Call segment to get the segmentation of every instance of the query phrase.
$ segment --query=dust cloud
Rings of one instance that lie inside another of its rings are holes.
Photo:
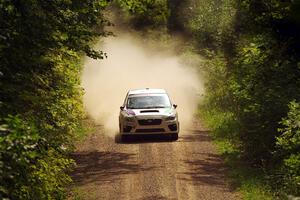
[[[184,129],[189,129],[192,123],[199,101],[199,96],[203,93],[200,77],[196,67],[189,66],[189,61],[182,62],[184,59],[172,52],[172,45],[168,51],[158,51],[160,44],[151,44],[152,47],[148,46],[141,37],[123,34],[116,37],[108,38],[99,43],[98,47],[107,53],[108,57],[102,60],[95,60],[86,58],[82,77],[82,85],[85,90],[84,101],[84,105],[89,115],[99,124],[104,126],[106,134],[113,137],[118,131],[118,120],[119,108],[123,103],[126,94],[129,89],[147,88],[162,88],[166,90],[174,103],[178,105],[179,120],[181,125],[181,130],[180,134],[184,133]],[[155,52],[152,46],[156,46]]]

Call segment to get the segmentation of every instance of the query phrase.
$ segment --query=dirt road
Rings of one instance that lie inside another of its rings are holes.
[[[151,138],[131,140],[125,143],[115,143],[115,139],[105,136],[101,127],[81,144],[78,147],[77,152],[73,155],[78,165],[72,175],[75,183],[75,187],[79,189],[82,199],[100,199],[109,200],[113,199],[124,200],[184,200],[195,199],[200,200],[213,199],[239,199],[239,195],[230,188],[226,181],[226,169],[221,159],[216,153],[215,148],[207,131],[203,129],[198,122],[192,130],[182,130],[179,140],[175,142],[170,142],[164,138],[160,139]]]

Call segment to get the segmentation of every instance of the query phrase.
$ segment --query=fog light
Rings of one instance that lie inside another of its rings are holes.
[[[171,124],[173,125],[168,125],[169,129],[172,131],[177,131],[177,124]]]
[[[123,132],[130,132],[132,128],[131,126],[127,126],[123,127]]]

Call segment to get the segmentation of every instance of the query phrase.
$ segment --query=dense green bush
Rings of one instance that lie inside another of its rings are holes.
[[[37,1],[33,0],[23,1],[6,1],[0,1],[0,81],[0,107],[1,111],[0,116],[0,198],[15,199],[61,199],[65,198],[64,186],[71,181],[66,172],[73,163],[66,155],[82,119],[83,115],[82,96],[83,92],[80,86],[80,76],[82,67],[81,58],[84,54],[94,58],[102,58],[105,53],[94,51],[91,47],[92,42],[98,37],[108,35],[102,29],[108,23],[103,17],[102,12],[109,2],[105,0],[93,0],[83,1],[77,0]]]
[[[1,170],[1,184],[0,189],[2,198],[8,197],[12,199],[62,199],[65,195],[64,185],[72,180],[65,174],[66,170],[73,164],[73,161],[62,155],[50,146],[46,146],[47,140],[40,135],[34,124],[29,124],[17,117],[10,116],[4,120],[5,125],[1,125],[0,151],[1,160],[0,164]]]
[[[227,43],[232,41],[226,41],[230,37],[234,36],[232,33],[232,27],[235,20],[234,16],[236,11],[235,4],[235,0],[209,0],[199,1],[191,0],[187,5],[184,10],[183,17],[187,19],[184,24],[185,29],[190,33],[197,42],[197,45],[201,48],[215,49],[222,46]],[[234,38],[230,38],[231,40]]]
[[[285,188],[290,192],[297,195],[300,195],[300,104],[294,101],[289,104],[289,109],[288,116],[281,121],[281,123],[284,126],[278,130],[283,134],[277,137],[277,141],[278,153],[284,158],[282,168],[282,172],[285,185]]]
[[[240,111],[236,113],[237,117],[241,124],[241,139],[244,144],[244,150],[250,158],[267,159],[270,157],[275,145],[275,137],[279,134],[277,133],[278,123],[282,117],[286,115],[287,111],[287,105],[292,98],[298,98],[299,87],[297,88],[298,74],[299,72],[292,60],[282,60],[285,56],[278,43],[268,34],[259,34],[254,36],[246,36],[246,38],[241,38],[237,48],[238,52],[234,61],[234,67],[231,71],[232,83],[231,90],[237,102],[238,107]]]
[[[127,15],[128,19],[133,26],[134,27],[138,29],[155,28],[164,28],[167,24],[168,18],[170,14],[169,11],[168,7],[167,0],[117,0],[116,3],[124,10]]]

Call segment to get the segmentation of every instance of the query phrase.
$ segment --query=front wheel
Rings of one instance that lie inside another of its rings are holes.
[[[122,142],[126,142],[130,139],[130,135],[121,135],[121,140]]]
[[[121,135],[122,130],[121,123],[119,123],[119,132]]]
[[[171,134],[171,139],[174,141],[178,140],[178,133],[175,133]]]

